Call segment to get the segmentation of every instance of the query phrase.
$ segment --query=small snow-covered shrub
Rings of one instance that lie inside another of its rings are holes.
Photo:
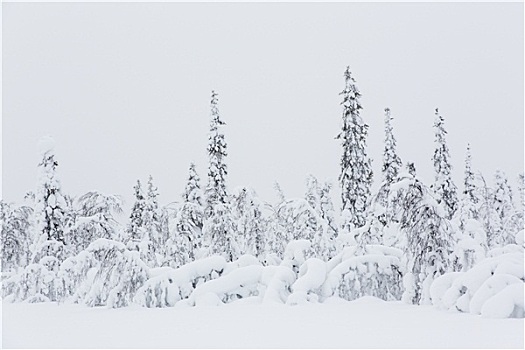
[[[365,296],[373,296],[385,300],[399,300],[403,292],[402,283],[403,270],[400,259],[402,253],[399,249],[377,245],[364,246],[364,251],[359,252],[359,249],[351,248],[346,248],[342,255],[342,261],[329,272],[325,282],[322,287],[322,295],[324,299],[335,295],[347,300],[353,300]],[[363,254],[365,255],[354,256],[354,254]]]
[[[122,243],[106,239],[100,238],[89,245],[87,249],[72,259],[65,261],[60,272],[62,283],[68,295],[73,294],[73,301],[82,302],[90,306],[124,307],[130,304],[136,291],[149,277],[148,266],[139,258],[139,252],[127,250]]]
[[[56,274],[52,271],[49,271],[43,264],[30,264],[20,272],[9,277],[2,282],[3,294],[3,298],[13,302],[28,301],[32,302],[49,301],[56,301],[61,299],[62,295],[62,290],[57,282]]]

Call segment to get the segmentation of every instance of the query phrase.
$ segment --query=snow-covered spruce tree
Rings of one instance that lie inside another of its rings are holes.
[[[495,181],[494,201],[495,207],[494,207],[499,216],[502,226],[501,231],[497,234],[493,243],[499,246],[510,244],[515,242],[515,236],[517,232],[523,229],[520,225],[521,221],[513,203],[512,190],[508,183],[508,179],[505,173],[501,170],[497,170],[494,177]]]
[[[332,182],[326,181],[320,189],[319,199],[320,201],[320,206],[321,218],[325,221],[327,226],[326,230],[326,234],[324,236],[324,242],[326,246],[326,250],[325,250],[328,255],[324,257],[325,261],[331,258],[335,255],[336,249],[336,244],[335,242],[338,236],[338,231],[337,227],[335,211],[331,196]]]
[[[486,234],[488,250],[497,247],[500,240],[498,237],[503,228],[503,224],[498,212],[496,211],[495,198],[495,192],[493,188],[489,187],[482,173],[479,173],[479,178],[483,184],[480,189],[480,203],[478,211],[480,220],[482,221],[483,229]]]
[[[220,127],[225,124],[220,118],[219,114],[217,93],[212,90],[211,107],[211,114],[208,150],[209,161],[208,178],[208,183],[205,192],[205,202],[203,233],[205,241],[209,243],[208,251],[212,254],[216,254],[224,256],[229,261],[236,259],[239,255],[239,248],[237,244],[231,212],[229,205],[229,201],[226,189],[226,183],[227,167],[225,161],[227,145]]]
[[[204,230],[211,239],[209,250],[209,255],[219,255],[224,257],[229,262],[233,261],[239,258],[240,254],[240,248],[237,240],[234,235],[235,229],[235,224],[233,221],[230,208],[227,204],[217,203],[213,209],[213,215],[205,221]]]
[[[31,218],[33,213],[33,209],[27,206],[23,206],[16,208],[0,199],[1,242],[1,262],[2,272],[15,271],[20,267],[24,267],[28,264],[30,256],[29,246],[31,242],[30,240]]]
[[[439,110],[436,108],[435,113],[436,117],[434,125],[435,131],[435,138],[436,148],[432,159],[434,163],[435,175],[435,179],[434,183],[431,187],[437,196],[438,203],[442,204],[447,214],[447,219],[451,219],[457,209],[458,203],[457,192],[457,188],[452,179],[451,171],[452,167],[450,161],[449,149],[446,143],[445,136],[447,133],[444,127],[444,118],[439,114]]]
[[[61,262],[66,256],[64,235],[64,228],[66,227],[67,205],[64,195],[62,194],[61,185],[57,175],[56,170],[58,163],[55,158],[54,141],[49,135],[40,140],[39,146],[41,161],[38,165],[38,180],[35,195],[35,207],[34,211],[35,219],[35,231],[36,240],[32,248],[33,254],[32,261],[38,263],[42,258],[47,256],[56,258]]]
[[[203,247],[202,235],[203,221],[202,192],[200,186],[200,179],[196,171],[195,164],[191,163],[189,169],[189,174],[184,193],[182,195],[183,203],[177,212],[174,222],[175,228],[166,244],[167,252],[167,260],[164,264],[174,267],[178,267],[195,260],[199,250]]]
[[[149,267],[153,267],[157,265],[157,261],[148,229],[151,229],[151,223],[147,221],[150,219],[150,213],[147,211],[151,208],[151,204],[148,203],[148,199],[144,195],[141,186],[140,180],[137,180],[137,184],[134,187],[136,200],[132,208],[128,230],[128,234],[127,249],[132,250],[140,251],[140,258],[147,263]]]
[[[210,132],[208,138],[209,143],[207,148],[209,160],[208,179],[208,183],[205,192],[206,203],[205,204],[205,217],[208,218],[212,216],[214,206],[219,203],[224,204],[228,203],[228,198],[226,188],[226,183],[227,167],[225,160],[227,153],[227,145],[225,141],[224,135],[221,131],[220,127],[225,124],[220,118],[218,106],[218,99],[216,91],[212,91],[211,104],[211,109]]]
[[[522,213],[525,209],[525,175],[524,173],[520,173],[519,175],[518,173],[518,190],[520,199],[519,206],[520,209]]]
[[[97,191],[91,191],[79,197],[76,201],[76,212],[74,225],[67,232],[68,241],[71,245],[74,253],[76,254],[85,249],[94,241],[99,238],[104,238],[114,240],[121,240],[121,231],[119,223],[115,220],[114,215],[122,213],[122,201],[120,197],[113,195],[106,195]]]
[[[278,182],[274,182],[274,188],[278,197],[278,202],[274,205],[270,205],[271,213],[267,225],[268,233],[265,248],[267,254],[273,255],[281,259],[284,257],[285,248],[289,240],[286,229],[286,224],[285,219],[279,213],[279,209],[286,201],[285,195],[281,187]]]
[[[459,205],[454,217],[453,223],[456,227],[456,232],[455,265],[458,270],[460,267],[462,271],[467,271],[476,264],[476,262],[484,258],[487,247],[486,233],[483,230],[483,226],[479,218],[479,211],[478,211],[480,200],[479,195],[479,191],[476,185],[475,175],[472,171],[470,145],[468,145],[466,153],[464,179],[464,189],[460,197]]]
[[[389,222],[390,215],[389,211],[388,198],[390,190],[390,186],[398,180],[398,177],[402,164],[401,160],[396,151],[396,140],[393,134],[393,128],[391,124],[392,119],[390,109],[386,107],[385,112],[385,138],[382,171],[382,182],[376,198],[376,202],[386,209],[385,212],[385,220]]]
[[[405,292],[403,296],[403,301],[415,304],[426,304],[430,302],[429,288],[433,280],[439,276],[451,270],[450,254],[452,250],[452,239],[450,224],[446,218],[446,214],[443,209],[432,196],[432,192],[417,178],[407,174],[400,177],[400,181],[393,186],[391,195],[401,201],[400,209],[396,214],[407,239],[406,247],[407,265],[407,273],[404,277]]]
[[[360,113],[362,107],[359,102],[361,95],[350,72],[348,66],[344,74],[345,80],[345,88],[341,93],[343,96],[343,103],[342,130],[336,138],[342,140],[343,154],[341,160],[341,172],[339,178],[342,191],[342,211],[347,212],[342,215],[344,221],[342,225],[343,230],[350,231],[355,228],[364,226],[369,202],[372,177],[371,161],[368,157],[366,151],[366,141],[368,125],[363,123]]]
[[[313,254],[320,257],[323,255],[321,241],[321,239],[326,231],[327,226],[316,211],[308,203],[304,198],[294,198],[281,203],[277,209],[278,221],[282,228],[281,232],[285,241],[284,244],[286,246],[290,242],[294,240],[306,240],[310,242],[311,250]]]
[[[265,249],[265,243],[264,238],[266,229],[265,226],[265,221],[262,214],[262,203],[252,188],[243,187],[235,190],[232,197],[232,217],[235,224],[240,250],[240,254],[249,254],[258,257],[262,257]]]
[[[142,191],[141,184],[140,180],[137,180],[137,184],[134,186],[135,196],[135,202],[132,208],[130,219],[130,223],[128,229],[129,240],[134,242],[138,242],[142,239],[143,233],[143,220],[144,214],[143,214],[146,205],[146,201]]]

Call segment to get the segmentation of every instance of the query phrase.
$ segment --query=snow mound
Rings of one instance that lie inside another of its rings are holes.
[[[139,304],[146,307],[170,307],[175,305],[175,303],[188,298],[198,286],[206,282],[217,278],[222,275],[227,265],[226,260],[221,256],[213,256],[202,259],[184,265],[177,269],[170,268],[145,282],[143,286],[137,290],[134,301]]]
[[[196,288],[190,297],[189,300],[190,305],[195,305],[202,304],[202,300],[209,300],[210,294],[214,294],[221,303],[228,303],[240,299],[259,295],[258,284],[264,267],[256,265],[241,267],[219,278],[203,284]]]
[[[524,230],[521,230],[516,234],[515,239],[516,244],[522,247],[524,247]]]
[[[318,292],[326,278],[326,262],[316,258],[310,258],[300,268],[299,277],[292,286],[291,288],[293,292],[288,298],[287,303],[291,305],[295,305],[305,303],[309,301],[318,301]]]
[[[496,274],[491,277],[484,282],[472,298],[470,302],[470,312],[476,314],[480,314],[483,306],[486,301],[504,289],[509,285],[517,283],[523,284],[523,282],[515,276],[507,274]]]
[[[451,286],[454,280],[463,274],[463,272],[451,272],[453,273],[448,273],[440,276],[435,279],[430,288],[430,292],[432,303],[439,308],[445,308],[444,303],[443,305],[442,299],[445,293]]]
[[[520,284],[525,280],[523,268],[523,252],[516,253],[507,253],[484,259],[471,269],[465,272],[459,274],[455,273],[446,274],[436,280],[431,287],[432,301],[433,304],[446,309],[463,312],[468,312],[478,314],[483,314],[483,308],[486,303],[511,285]],[[496,299],[503,303],[501,298],[508,297],[508,303],[514,302],[514,295],[508,292]],[[443,294],[443,289],[451,282],[450,286]]]
[[[491,318],[524,318],[524,283],[516,283],[507,286],[502,290],[484,303],[481,312],[482,317]]]
[[[522,246],[515,244],[509,244],[502,247],[494,248],[487,252],[487,257],[496,257],[504,254],[515,253],[519,253],[524,251],[524,249]]]
[[[297,261],[300,264],[304,263],[306,259],[307,252],[311,249],[311,242],[307,240],[302,239],[300,240],[294,240],[288,243],[285,250],[284,257],[286,259]]]
[[[262,301],[264,303],[277,303],[281,304],[286,302],[290,294],[291,287],[296,280],[296,275],[294,271],[284,266],[269,266],[265,268],[261,278],[262,285],[266,285],[266,289]]]

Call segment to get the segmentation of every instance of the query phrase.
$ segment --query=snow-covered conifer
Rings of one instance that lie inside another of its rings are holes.
[[[28,263],[30,258],[29,253],[30,239],[31,219],[33,212],[32,208],[25,205],[14,209],[12,205],[1,200],[0,205],[1,237],[1,263],[2,271],[16,270],[20,267],[25,267]]]
[[[444,118],[439,114],[439,110],[436,108],[435,113],[436,117],[434,125],[435,131],[435,139],[436,147],[432,160],[433,158],[435,173],[435,180],[432,188],[437,196],[437,200],[444,208],[447,214],[447,219],[451,219],[457,209],[458,203],[457,192],[457,188],[452,179],[449,149],[446,142],[445,137],[447,133],[444,127]]]
[[[76,202],[77,206],[74,225],[68,231],[68,243],[72,245],[75,254],[87,248],[89,244],[99,238],[103,238],[115,240],[121,239],[121,230],[119,224],[114,218],[114,214],[120,214],[122,211],[122,201],[120,197],[112,195],[106,195],[97,191],[91,191],[79,197]]]
[[[382,182],[376,200],[379,204],[388,209],[388,196],[390,191],[390,187],[393,183],[397,182],[399,173],[402,166],[401,160],[396,151],[396,140],[393,134],[393,128],[391,124],[392,119],[390,109],[386,107],[385,112],[385,137],[382,172]]]
[[[454,216],[453,224],[457,227],[456,232],[455,264],[454,265],[456,270],[468,271],[477,261],[484,258],[487,247],[487,241],[485,232],[484,232],[482,223],[479,219],[479,204],[481,200],[479,194],[479,189],[477,188],[475,175],[472,171],[470,145],[467,148],[465,163],[464,189],[460,197],[458,208]]]
[[[342,223],[343,229],[348,231],[363,226],[366,218],[372,180],[371,160],[368,158],[366,150],[366,139],[368,131],[368,125],[364,124],[360,115],[361,106],[359,100],[361,95],[350,72],[348,66],[344,74],[345,80],[345,88],[341,93],[343,96],[343,106],[342,129],[337,138],[342,141],[343,153],[341,160],[341,172],[339,178],[342,191],[342,211],[348,213],[344,215],[346,221]]]
[[[495,174],[494,208],[500,219],[502,227],[500,233],[499,231],[493,243],[500,246],[513,243],[515,242],[514,235],[524,227],[519,227],[520,223],[519,214],[515,209],[513,201],[512,190],[508,182],[508,178],[504,172],[498,169]]]
[[[222,256],[229,262],[237,259],[240,255],[240,248],[237,240],[235,236],[235,224],[232,218],[230,209],[227,204],[215,203],[212,216],[205,221],[204,228],[203,230],[206,236],[210,238],[209,253],[211,255],[218,255]]]
[[[142,190],[140,180],[136,180],[138,185],[134,186],[136,200],[132,208],[132,212],[130,218],[130,223],[128,227],[128,236],[127,248],[131,250],[136,250],[140,252],[140,258],[147,263],[149,267],[155,267],[158,263],[150,232],[153,228],[151,211],[154,205],[151,202],[151,195],[155,192],[148,193],[148,197],[145,197]]]
[[[258,257],[264,253],[265,247],[264,235],[266,230],[265,225],[265,221],[262,214],[263,205],[253,189],[245,187],[236,189],[232,197],[232,216],[237,231],[236,236],[238,239],[241,254],[249,254]]]
[[[501,240],[498,237],[504,227],[499,214],[496,210],[495,196],[495,192],[493,188],[489,187],[483,175],[480,172],[479,177],[483,184],[483,185],[480,189],[480,204],[478,209],[479,217],[482,222],[484,231],[485,231],[487,240],[487,247],[490,249],[498,246]]]
[[[208,137],[209,142],[207,148],[209,160],[208,179],[208,183],[205,192],[206,197],[205,212],[206,218],[210,218],[213,213],[213,209],[216,204],[227,204],[228,198],[226,188],[226,184],[227,166],[224,159],[227,155],[227,146],[221,126],[226,124],[220,118],[218,106],[218,99],[216,91],[212,91],[211,104],[211,108],[210,131]]]
[[[64,240],[67,214],[67,205],[65,197],[62,193],[60,181],[57,176],[56,170],[58,163],[55,158],[54,141],[49,135],[40,140],[39,146],[41,161],[38,165],[38,179],[37,188],[35,194],[35,211],[34,209],[35,221],[36,241],[33,247],[33,261],[37,263],[43,257],[48,256],[52,256],[62,260],[65,256]]]
[[[407,273],[404,279],[405,288],[404,301],[416,304],[429,303],[429,287],[433,280],[451,269],[450,254],[452,250],[452,239],[450,224],[446,218],[446,213],[433,197],[430,190],[418,179],[409,175],[403,175],[398,183],[394,185],[391,195],[401,200],[402,204],[398,208],[397,216],[402,228],[406,235]]]
[[[200,185],[200,178],[196,170],[194,162],[190,163],[188,179],[186,184],[185,191],[183,197],[184,202],[193,203],[197,205],[202,206],[202,191]]]

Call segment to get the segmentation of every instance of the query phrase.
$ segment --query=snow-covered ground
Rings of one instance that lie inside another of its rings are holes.
[[[476,315],[439,310],[431,306],[419,306],[407,305],[400,302],[386,302],[370,297],[366,297],[350,302],[331,298],[322,304],[305,304],[296,306],[252,303],[255,299],[249,298],[217,307],[205,306],[152,309],[135,306],[117,309],[93,308],[72,304],[43,303],[39,304],[3,303],[2,344],[4,348],[340,348],[524,348],[524,319],[487,319]]]

